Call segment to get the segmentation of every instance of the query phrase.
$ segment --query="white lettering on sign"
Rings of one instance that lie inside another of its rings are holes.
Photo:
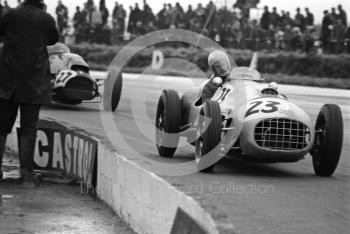
[[[156,50],[154,52],[153,50],[152,59],[152,69],[156,70],[160,70],[163,66],[164,62],[164,56],[162,51]]]
[[[65,156],[66,154],[65,160],[65,164],[67,173],[72,173],[72,168],[71,170],[72,164],[72,156],[71,152],[72,144],[72,138],[70,134],[67,134],[65,140]]]
[[[81,177],[82,177],[82,171],[83,169],[82,164],[83,160],[84,148],[84,140],[82,139],[80,139],[79,144],[78,162],[77,164],[78,168],[78,176]]]
[[[91,144],[90,147],[88,142],[85,142],[84,152],[83,157],[83,161],[82,165],[84,169],[83,172],[83,178],[87,179],[88,175],[87,172],[88,174],[89,168],[89,164],[91,157],[90,157],[92,149],[92,148]]]
[[[57,131],[49,129],[39,129],[37,132],[37,136],[35,148],[35,155],[34,160],[38,168],[46,170],[54,170],[58,169],[64,171],[70,175],[78,177],[86,181],[92,181],[93,177],[93,172],[97,147],[97,143],[88,137],[76,135],[74,133],[61,131]]]
[[[53,158],[52,167],[54,168],[65,169],[64,166],[63,152],[62,145],[61,134],[56,132],[54,133],[53,150]]]
[[[73,157],[72,162],[73,162],[72,166],[73,168],[72,172],[73,174],[77,174],[77,167],[73,165],[77,165],[77,163],[78,159],[77,161],[78,146],[79,138],[76,136],[74,136],[73,145]]]
[[[47,167],[49,162],[49,153],[41,150],[41,147],[46,146],[48,146],[48,139],[44,131],[39,130],[38,129],[37,134],[35,149],[35,155],[34,160],[37,165],[41,167]]]

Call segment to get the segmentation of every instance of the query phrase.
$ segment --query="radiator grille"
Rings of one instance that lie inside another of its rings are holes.
[[[310,130],[306,125],[298,121],[288,119],[284,118],[269,118],[271,119],[266,119],[258,123],[255,129],[255,133],[254,134],[256,143],[261,147],[269,149],[286,151],[297,150],[305,149],[308,145],[310,141],[311,137]]]

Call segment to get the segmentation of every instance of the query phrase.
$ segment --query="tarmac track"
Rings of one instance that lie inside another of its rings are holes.
[[[204,208],[210,212],[219,225],[221,229],[231,233],[234,227],[235,233],[347,233],[350,228],[350,148],[349,144],[350,116],[350,90],[335,90],[281,85],[279,89],[292,101],[300,106],[315,119],[321,106],[326,103],[333,103],[338,104],[342,107],[344,122],[344,143],[341,161],[338,168],[333,177],[323,178],[314,175],[311,159],[308,155],[305,160],[290,164],[256,164],[228,157],[223,159],[217,166],[213,174],[205,174],[197,173],[185,176],[165,177],[172,184],[201,202]],[[148,139],[145,133],[140,131],[140,127],[153,134],[154,129],[150,122],[154,122],[156,109],[159,96],[162,90],[170,88],[178,90],[180,94],[192,87],[206,81],[199,79],[191,80],[186,78],[174,77],[161,77],[143,76],[128,74],[124,74],[124,83],[122,100],[114,116],[115,123],[123,139],[111,139],[115,142],[126,141],[129,147],[115,147],[118,152],[142,165],[150,164],[147,159],[170,163],[178,163],[193,160],[194,147],[190,146],[183,147],[178,151],[173,159],[159,159],[153,139]],[[70,106],[55,104],[45,107],[42,116],[56,118],[87,130],[107,139],[99,113],[100,104],[96,101],[76,106]],[[136,116],[130,105],[136,103],[146,107],[146,112],[144,116]],[[146,96],[139,95],[139,90],[144,90]]]

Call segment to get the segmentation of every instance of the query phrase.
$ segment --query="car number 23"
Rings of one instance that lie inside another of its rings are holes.
[[[282,104],[279,102],[269,100],[267,101],[256,101],[249,103],[249,108],[246,113],[245,115],[245,119],[246,118],[250,116],[261,112],[262,113],[272,113],[277,112],[279,107]]]

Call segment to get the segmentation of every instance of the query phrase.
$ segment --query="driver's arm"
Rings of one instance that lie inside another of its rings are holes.
[[[202,98],[202,103],[204,103],[212,98],[217,90],[219,86],[218,86],[212,82],[212,79],[210,79],[205,85],[203,89]]]

